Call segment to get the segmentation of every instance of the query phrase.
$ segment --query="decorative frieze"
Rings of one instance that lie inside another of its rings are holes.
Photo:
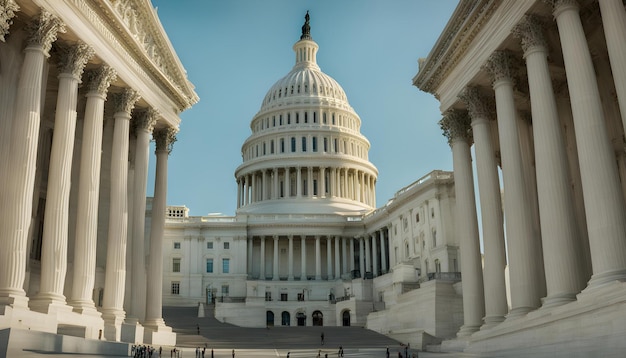
[[[12,20],[19,8],[18,4],[13,0],[0,0],[0,41],[5,42],[5,36],[8,35],[10,26],[12,25]]]
[[[91,70],[86,71],[85,75],[87,79],[86,84],[87,82],[88,91],[92,92],[93,91],[98,93],[101,95],[105,95],[109,87],[111,82],[115,81],[117,77],[117,72],[112,68],[105,64],[97,69]]]
[[[67,45],[59,43],[55,44],[54,51],[58,56],[59,61],[57,65],[59,73],[69,73],[78,78],[82,77],[83,70],[86,64],[95,52],[92,47],[82,42],[71,45]]]
[[[169,127],[167,128],[161,128],[154,131],[153,135],[156,145],[156,151],[167,150],[167,153],[170,154],[173,148],[173,144],[177,140],[176,136],[177,130],[173,128]]]
[[[443,131],[443,135],[447,138],[449,144],[458,139],[465,140],[469,142],[472,140],[472,135],[471,120],[467,112],[453,109],[447,112],[439,122],[440,127]]]
[[[462,100],[466,105],[471,118],[475,119],[479,118],[490,119],[494,118],[495,112],[495,101],[491,98],[483,95],[477,87],[469,86],[457,97]]]
[[[140,98],[140,96],[137,91],[132,89],[128,88],[121,93],[117,93],[113,95],[113,100],[115,112],[122,112],[126,113],[130,115],[131,112],[135,104]]]
[[[57,40],[57,33],[63,33],[66,31],[65,26],[60,19],[43,9],[40,14],[34,17],[27,26],[26,30],[29,34],[28,39],[28,44],[31,46],[41,46],[45,54],[48,55],[53,42]]]
[[[547,50],[547,43],[543,33],[543,22],[537,15],[525,15],[521,22],[512,29],[512,34],[516,37],[520,38],[522,48],[525,53],[530,49],[534,47],[541,47]]]
[[[497,82],[501,80],[513,80],[514,76],[517,67],[512,53],[508,51],[495,51],[489,58],[482,68],[490,74],[492,78],[493,83]]]

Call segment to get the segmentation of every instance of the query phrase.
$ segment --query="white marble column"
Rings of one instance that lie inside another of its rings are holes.
[[[359,262],[360,266],[359,265],[360,273],[360,277],[363,278],[365,277],[366,268],[365,259],[365,240],[363,237],[359,238],[358,237],[359,243],[359,254],[360,254],[359,258]]]
[[[495,105],[476,88],[470,87],[465,90],[460,97],[467,105],[471,119],[472,131],[474,142],[481,214],[484,252],[483,267],[485,310],[484,325],[480,329],[489,329],[504,321],[508,308],[506,293],[505,274],[506,260],[501,193],[494,148],[493,147],[490,120],[495,114]]]
[[[381,258],[381,270],[384,275],[388,272],[387,257],[386,259],[387,251],[385,236],[385,230],[384,228],[380,230],[380,234]]]
[[[326,255],[327,271],[327,279],[332,281],[333,277],[332,254],[332,238],[329,236],[327,236],[326,241],[327,251]]]
[[[237,208],[240,208],[241,206],[241,200],[242,186],[242,182],[241,178],[237,178]]]
[[[624,34],[626,34],[626,11],[623,3],[619,0],[599,0],[601,15],[611,67],[621,114],[622,124],[626,133],[626,45],[624,42]]]
[[[242,207],[248,204],[249,204],[249,200],[250,182],[250,177],[251,176],[247,175],[243,177],[244,179],[243,187],[244,189],[244,199]]]
[[[273,235],[273,270],[272,279],[275,281],[279,280],[279,252],[278,248],[279,240],[279,236],[277,235]]]
[[[310,165],[308,168],[307,166],[307,195],[308,197],[312,197],[314,196],[313,189],[313,169]]]
[[[544,239],[542,244],[547,288],[547,295],[542,306],[547,307],[574,301],[577,293],[581,291],[585,284],[583,272],[581,270],[582,256],[575,218],[574,205],[571,193],[569,171],[566,152],[550,75],[550,71],[547,59],[548,54],[547,47],[539,20],[533,17],[526,17],[513,32],[521,38],[527,69],[532,111],[535,152],[542,154],[535,157],[541,231]]]
[[[101,159],[103,127],[104,106],[109,86],[116,77],[116,72],[106,64],[97,69],[85,73],[86,83],[88,89],[82,136],[79,183],[78,184],[78,208],[76,214],[76,228],[74,250],[73,275],[71,295],[68,302],[77,312],[97,316],[101,315],[96,309],[92,298],[95,281],[96,255]]]
[[[323,198],[327,195],[325,195],[326,190],[326,186],[325,175],[326,177],[325,171],[326,167],[320,167],[319,170],[319,175],[318,179],[319,183],[318,188],[318,197]]]
[[[342,244],[342,273],[348,273],[349,269],[348,262],[347,242],[347,238],[346,237],[342,237],[341,239],[340,237]]]
[[[146,286],[145,253],[145,227],[146,205],[146,195],[148,175],[150,141],[154,127],[158,119],[158,114],[156,110],[150,108],[138,115],[134,121],[136,133],[135,168],[133,200],[134,204],[131,219],[133,223],[132,228],[132,251],[133,255],[132,260],[130,294],[131,300],[128,323],[136,323],[145,319]]]
[[[273,188],[272,199],[278,199],[280,198],[279,183],[279,172],[278,168],[274,168],[273,171]]]
[[[296,170],[296,179],[297,177],[296,184],[296,197],[298,197],[298,198],[302,196],[302,169],[301,167],[297,167]]]
[[[260,201],[265,201],[263,200],[269,199],[267,187],[267,183],[266,179],[267,175],[267,169],[263,169],[261,172],[262,178],[262,183],[260,193],[259,192],[260,197]]]
[[[368,234],[366,234],[364,238],[365,252],[365,271],[367,272],[371,272],[372,268],[372,261],[371,250],[372,236]]]
[[[615,280],[626,281],[626,209],[621,190],[615,157],[608,138],[595,72],[580,17],[577,3],[572,1],[556,0],[553,13],[556,19],[560,37],[571,102],[579,160],[591,255],[593,272],[589,287],[596,287]]]
[[[40,125],[40,115],[42,96],[42,76],[45,62],[52,44],[56,39],[57,31],[64,31],[64,26],[59,19],[44,10],[27,25],[28,39],[24,54],[17,90],[13,122],[11,130],[8,170],[6,174],[6,188],[1,189],[2,214],[0,218],[0,287],[0,305],[10,305],[14,307],[26,308],[28,299],[23,288],[25,279],[29,228],[31,221],[37,150]]]
[[[72,310],[67,305],[63,294],[67,268],[68,223],[72,160],[76,125],[78,88],[85,64],[93,56],[94,50],[82,42],[71,46],[57,44],[56,48],[59,54],[58,92],[55,112],[54,133],[51,147],[42,241],[41,276],[39,291],[31,300],[30,305],[31,309],[42,312],[49,312],[53,307],[57,309]]]
[[[265,236],[260,236],[260,270],[259,279],[261,280],[265,280],[266,278],[266,269],[265,264],[266,260],[265,247],[266,240]]]
[[[538,283],[544,281],[541,276],[542,264],[535,261],[538,244],[537,239],[533,234],[533,218],[523,170],[518,127],[516,121],[516,111],[514,101],[512,76],[514,70],[510,53],[498,51],[490,57],[485,67],[492,77],[496,100],[496,107],[503,174],[502,172],[505,195],[504,199],[507,243],[509,252],[509,262],[511,301],[511,310],[507,318],[517,318],[540,306],[540,296],[543,289]]]
[[[341,274],[340,253],[340,237],[335,236],[334,239],[334,249],[335,247],[334,257],[335,265],[334,263],[335,274],[334,276],[336,280],[341,278]]]
[[[355,239],[354,238],[350,238],[349,245],[349,258],[348,269],[351,271],[355,270],[355,258],[354,256],[355,252],[354,243]]]
[[[300,279],[301,281],[305,281],[307,280],[306,269],[306,236],[302,234],[301,239],[301,274]]]
[[[252,277],[253,269],[253,255],[254,241],[254,237],[248,237],[247,240],[247,267],[246,271],[248,275],[248,277]]]
[[[160,333],[171,332],[171,328],[166,326],[162,318],[163,252],[163,242],[166,206],[167,200],[168,157],[171,152],[173,144],[176,140],[177,129],[169,127],[170,128],[163,128],[155,129],[153,135],[156,145],[156,168],[154,192],[154,197],[152,207],[152,212],[150,242],[150,254],[147,275],[147,291],[146,314],[144,325],[148,331],[156,332]],[[152,343],[149,338],[147,343]]]
[[[455,226],[457,239],[459,240],[462,277],[464,323],[457,334],[460,337],[468,336],[480,329],[485,310],[484,292],[477,218],[471,160],[470,144],[472,139],[470,120],[468,113],[452,110],[439,122],[452,149],[455,184],[456,209],[455,214]]]
[[[290,177],[290,169],[289,167],[285,167],[284,182],[284,196],[285,198],[289,198],[291,194],[291,186]]]
[[[293,282],[294,278],[293,268],[294,264],[294,256],[293,235],[288,235],[288,280]]]
[[[378,269],[379,271],[378,262],[378,252],[377,237],[375,232],[371,235],[372,241],[372,253],[373,273],[374,277],[378,276]]]
[[[125,317],[125,312],[123,308],[123,303],[125,291],[127,228],[128,221],[127,202],[127,187],[130,115],[135,103],[139,98],[138,93],[130,88],[121,93],[113,95],[113,99],[115,104],[113,141],[111,158],[110,181],[110,204],[108,230],[105,285],[102,311],[105,322],[105,330],[104,335],[107,340],[119,341],[121,337],[121,324]]]
[[[321,280],[321,249],[320,236],[318,235],[316,236],[315,237],[315,272],[315,279],[317,280]]]

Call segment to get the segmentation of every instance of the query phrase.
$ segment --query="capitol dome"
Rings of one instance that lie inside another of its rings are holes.
[[[369,142],[360,132],[361,120],[349,104],[344,90],[333,78],[322,72],[316,61],[316,54],[319,46],[310,36],[309,16],[308,12],[300,39],[293,47],[296,57],[295,65],[288,74],[276,82],[265,95],[260,109],[251,121],[252,134],[242,145],[242,163],[236,170],[235,174],[238,184],[237,212],[249,213],[360,214],[368,212],[375,208],[375,185],[378,172],[374,165],[368,161]]]

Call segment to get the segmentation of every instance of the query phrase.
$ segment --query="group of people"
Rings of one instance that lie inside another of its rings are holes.
[[[157,350],[154,347],[145,345],[132,345],[131,348],[131,355],[135,358],[146,358],[157,357],[156,354]],[[162,347],[160,347],[158,351],[158,357],[161,357]]]
[[[404,355],[402,354],[402,350],[401,348],[398,352],[398,358],[418,358],[417,352],[410,352],[410,343],[406,344],[408,345],[401,344],[404,348]],[[390,351],[388,347],[386,349],[386,358],[390,358]]]
[[[204,348],[197,347],[195,351],[195,358],[205,358],[206,350],[207,349],[206,344]],[[210,352],[210,357],[213,358],[214,358],[214,351],[212,348]],[[235,358],[235,351],[233,348],[232,353],[232,357]]]

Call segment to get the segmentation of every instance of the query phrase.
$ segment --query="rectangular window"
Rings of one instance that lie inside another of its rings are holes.
[[[326,113],[323,113],[323,124],[327,124],[327,120]]]
[[[317,152],[317,137],[313,137],[312,140],[312,150],[313,152]]]
[[[295,137],[291,137],[291,151],[292,153],[296,151],[296,139]]]
[[[264,141],[263,146],[263,155],[266,155],[266,144]]]
[[[324,152],[328,152],[328,138],[324,138],[323,141],[323,150]]]
[[[206,272],[209,273],[213,273],[213,259],[211,258],[206,260]]]
[[[276,120],[275,116],[273,116],[272,125],[274,128],[276,125]]]
[[[172,272],[180,272],[181,259],[179,258],[174,258],[172,262]]]
[[[302,152],[306,152],[307,151],[307,147],[306,143],[307,145],[306,137],[302,137],[301,139],[302,145]]]
[[[180,249],[181,247],[181,243],[179,242],[174,242],[174,249]]]
[[[180,293],[180,282],[171,282],[171,294],[175,295],[179,295]]]
[[[281,301],[288,301],[288,294],[286,293],[281,293]]]
[[[314,179],[313,182],[313,195],[316,196],[318,195],[317,183],[317,179]]]
[[[299,113],[296,113],[295,123],[298,124],[299,124]]]
[[[334,140],[334,152],[337,153],[338,151],[338,140],[336,137]]]
[[[288,113],[287,118],[287,124],[291,124],[290,115],[290,113]]]
[[[304,115],[304,123],[308,123],[308,112],[305,112]]]
[[[280,143],[280,152],[283,153],[285,152],[285,139],[283,138],[281,138]]]
[[[225,297],[229,296],[229,286],[227,285],[222,285],[221,288],[222,296],[226,296]]]
[[[230,247],[230,243],[228,242],[224,242],[224,249],[229,249]]]
[[[207,249],[213,249],[213,242],[211,241],[209,242],[207,242]]]
[[[271,292],[265,292],[265,301],[272,301]]]
[[[279,125],[282,126],[283,124],[283,122],[282,113],[279,117]]]
[[[274,154],[274,140],[271,140],[270,145],[270,154]]]
[[[317,119],[316,112],[313,112],[313,123],[317,123]]]
[[[230,263],[229,265],[230,259],[225,258],[225,259],[222,260],[222,273],[229,273],[229,269]]]

